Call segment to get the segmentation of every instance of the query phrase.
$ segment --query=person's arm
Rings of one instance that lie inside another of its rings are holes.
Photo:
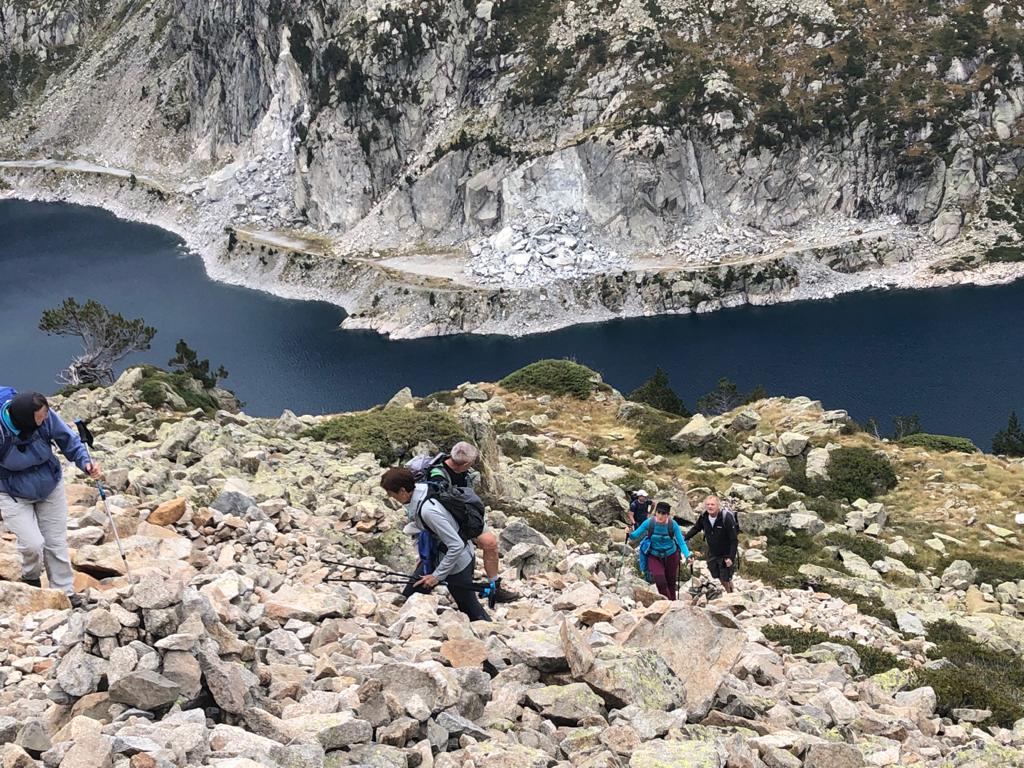
[[[632,533],[628,534],[628,538],[632,541],[647,535],[646,534],[648,528],[651,524],[652,521],[649,517],[641,526]]]
[[[429,501],[422,506],[420,513],[426,525],[445,546],[446,551],[441,561],[431,575],[439,581],[443,581],[454,569],[459,558],[466,546],[458,533],[458,529],[451,517],[446,511],[439,510],[437,502]]]
[[[690,551],[684,538],[680,527],[673,519],[672,524],[674,537],[678,547],[685,558],[690,558]]]
[[[47,425],[52,439],[66,458],[84,472],[88,472],[87,468],[93,463],[87,448],[76,433],[51,409],[47,419]]]
[[[630,502],[626,515],[628,523],[631,528],[635,528],[634,502]]]
[[[703,515],[698,515],[698,516],[695,522],[688,532],[685,534],[684,539],[687,541],[696,535],[701,531],[702,527],[702,519]]]
[[[737,558],[738,542],[738,527],[735,515],[730,513],[729,518],[729,522],[727,526],[727,533],[729,544],[729,553],[728,557],[734,564]]]

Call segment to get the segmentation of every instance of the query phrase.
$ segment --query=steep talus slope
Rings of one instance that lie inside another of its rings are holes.
[[[944,497],[947,517],[969,513],[958,497],[987,502],[988,520],[1011,526],[1022,464],[986,455],[931,455],[853,433],[846,415],[805,398],[769,398],[711,418],[678,419],[625,399],[590,375],[574,396],[547,394],[540,379],[475,384],[419,399],[402,391],[384,408],[353,414],[255,419],[237,411],[229,394],[135,368],[107,389],[83,390],[53,400],[66,416],[89,418],[107,474],[111,511],[133,573],[127,574],[94,487],[69,482],[71,556],[88,604],[71,611],[63,594],[0,579],[0,759],[10,766],[74,768],[233,768],[368,765],[407,768],[483,765],[564,768],[921,766],[925,768],[992,768],[1024,765],[1024,702],[1013,686],[1022,673],[1024,606],[1012,582],[991,590],[991,560],[1020,552],[1014,530],[962,532],[960,544],[903,509]],[[377,487],[382,467],[431,440],[450,440],[461,431],[482,447],[481,484],[501,546],[504,579],[523,596],[492,611],[492,621],[469,623],[441,591],[404,600],[374,567],[407,572],[413,557],[402,514]],[[638,577],[619,525],[628,488],[639,480],[683,515],[713,487],[739,510],[744,531],[738,593],[701,607],[667,602]],[[779,487],[780,465],[803,466],[807,478],[841,480],[845,450],[867,445],[890,456],[899,472],[897,496],[825,506],[797,489]],[[985,672],[985,686],[951,690],[947,681],[962,681],[945,634],[969,631],[974,652],[1003,664]],[[935,533],[969,559],[941,567],[911,560],[921,536]],[[798,572],[816,584],[770,584],[754,578],[767,559],[776,566],[773,581],[797,572],[791,556],[811,536],[818,543]],[[18,578],[12,541],[0,540],[0,577]],[[871,566],[859,555],[874,548],[889,553]]]

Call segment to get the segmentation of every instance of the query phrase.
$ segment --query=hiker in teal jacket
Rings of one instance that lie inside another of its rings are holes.
[[[630,540],[640,540],[649,539],[649,548],[647,552],[647,567],[653,578],[659,593],[671,600],[676,600],[676,586],[681,559],[689,558],[690,553],[680,527],[670,516],[670,505],[665,502],[658,502],[655,508],[654,516],[649,518],[635,531],[629,534]]]

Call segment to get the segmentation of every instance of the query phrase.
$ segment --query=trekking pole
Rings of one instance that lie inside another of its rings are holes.
[[[106,492],[100,481],[96,480],[96,486],[106,514],[110,523],[117,547],[129,581],[134,581],[114,519],[108,505]],[[74,420],[80,439],[90,449],[94,449],[94,436],[84,420],[80,418]]]
[[[118,550],[126,572],[130,582],[135,582],[126,558],[122,543],[114,519],[110,510],[105,489],[100,481],[96,479],[96,485],[106,514],[110,523]]]
[[[385,569],[333,560],[322,557],[317,557],[321,563],[331,565],[382,574],[392,576],[396,576],[408,579],[408,575],[395,571]]]

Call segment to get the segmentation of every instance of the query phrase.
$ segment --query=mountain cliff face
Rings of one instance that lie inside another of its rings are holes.
[[[311,3],[262,0],[216,3],[35,3],[0,1],[0,152],[8,158],[77,157],[171,180],[197,206],[232,202],[227,222],[319,232],[341,250],[460,248],[467,243],[492,241],[513,221],[538,226],[574,219],[574,236],[635,258],[652,252],[701,262],[761,255],[771,234],[831,221],[824,244],[883,219],[920,236],[916,259],[933,244],[964,246],[943,252],[939,270],[970,270],[988,261],[1020,260],[1024,95],[1024,17],[1018,4],[994,2],[862,2],[829,4],[821,0],[647,0]]]

